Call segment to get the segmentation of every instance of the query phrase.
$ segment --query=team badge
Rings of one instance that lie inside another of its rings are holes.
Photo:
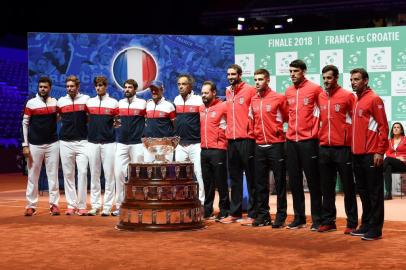
[[[266,108],[266,112],[270,112],[271,110],[271,106],[269,103],[267,106],[266,104],[265,110]]]
[[[194,107],[190,107],[189,110],[189,112],[195,112],[195,108]]]
[[[134,110],[134,115],[138,115],[139,111],[140,110]]]
[[[216,113],[214,110],[212,113],[211,111],[210,117],[212,118],[216,117]]]
[[[306,105],[308,105],[309,104],[309,100],[306,96],[303,100],[303,104]]]
[[[163,115],[164,117],[163,112],[159,112],[159,117],[163,117]]]
[[[108,114],[110,113],[110,109],[106,109],[105,111],[107,115]]]
[[[335,104],[335,111],[338,112],[340,111],[340,104]]]
[[[359,117],[362,117],[363,111],[361,108],[358,112]]]
[[[244,104],[244,97],[240,97],[239,100],[239,104],[242,104],[240,105]]]
[[[289,99],[288,100],[289,105],[293,105],[295,103],[295,99],[293,98]]]
[[[321,105],[321,110],[326,110],[327,109],[327,105]]]

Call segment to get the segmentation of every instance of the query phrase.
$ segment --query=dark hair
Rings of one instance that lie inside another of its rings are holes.
[[[393,128],[395,124],[396,126],[396,124],[400,125],[401,129],[401,131],[400,135],[405,136],[404,129],[403,125],[399,122],[394,122],[396,123],[393,123],[390,133],[390,138],[394,138]]]
[[[231,64],[228,68],[228,69],[232,69],[236,70],[238,75],[242,75],[242,70],[241,66],[240,66],[236,64]]]
[[[254,76],[255,75],[261,74],[264,75],[265,78],[270,78],[270,74],[268,70],[264,69],[260,68],[262,69],[258,69],[254,72]]]
[[[75,82],[73,83],[78,87],[80,84],[80,80],[75,75],[71,75],[69,76],[65,79],[65,83],[66,83],[69,81]]]
[[[307,70],[307,67],[304,61],[299,59],[297,59],[293,61],[289,64],[290,67],[299,68],[304,71]]]
[[[202,85],[204,86],[205,85],[210,85],[211,89],[212,92],[217,91],[217,89],[216,85],[213,81],[207,80],[208,81],[204,81]]]
[[[188,74],[181,74],[177,76],[177,82],[180,78],[184,77],[187,78],[189,85],[191,85],[192,89],[193,88],[195,81],[195,79],[193,78],[194,77]]]
[[[96,76],[94,79],[94,86],[97,86],[98,83],[102,83],[105,86],[107,86],[108,81],[106,77],[104,76]]]
[[[338,68],[336,66],[332,65],[327,65],[322,69],[322,73],[327,73],[325,72],[331,71],[333,72],[333,76],[337,78],[339,73]]]
[[[134,89],[137,89],[138,87],[138,83],[133,79],[127,79],[124,83],[123,85],[124,87],[126,83],[127,84],[133,85]]]
[[[360,73],[362,75],[362,79],[369,79],[369,76],[367,72],[364,68],[356,68],[350,71],[350,73],[351,75],[355,73]]]
[[[52,82],[50,78],[45,76],[41,77],[40,77],[38,81],[38,85],[41,83],[48,83],[51,88],[52,86]]]

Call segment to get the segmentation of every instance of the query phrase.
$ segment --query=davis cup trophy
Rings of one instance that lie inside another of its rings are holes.
[[[119,222],[116,227],[118,230],[151,230],[160,231],[183,230],[199,229],[204,226],[202,216],[202,207],[198,195],[198,184],[193,178],[193,163],[187,162],[173,162],[171,157],[179,141],[180,137],[169,137],[167,138],[142,138],[144,145],[155,158],[154,162],[145,162],[129,164],[128,176],[129,180],[125,185],[125,198],[120,210]]]

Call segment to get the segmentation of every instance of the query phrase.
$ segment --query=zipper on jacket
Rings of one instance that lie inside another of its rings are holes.
[[[330,119],[330,94],[328,94],[328,144],[331,145],[331,134]]]
[[[353,115],[354,120],[352,124],[352,147],[354,153],[355,151],[355,130],[356,124],[357,112],[358,100],[355,105],[355,107]]]
[[[296,142],[300,141],[298,139],[298,101],[299,93],[299,89],[300,88],[296,89],[296,120],[295,118],[296,122],[295,124],[296,138]]]
[[[235,134],[235,93],[233,88],[232,93],[232,112],[233,128],[233,137],[234,141],[236,139]]]
[[[265,144],[268,144],[266,136],[265,131],[263,120],[262,107],[262,103],[263,99],[261,96],[260,101],[260,115],[261,121],[262,131],[264,136],[265,142]]]
[[[207,135],[207,120],[208,112],[208,108],[205,108],[205,126],[204,124],[205,130],[205,140],[206,148],[208,148]]]

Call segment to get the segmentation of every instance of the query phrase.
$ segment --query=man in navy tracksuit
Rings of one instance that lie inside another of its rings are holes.
[[[25,216],[32,216],[36,214],[38,201],[38,181],[43,161],[45,161],[46,172],[48,179],[49,193],[50,215],[59,215],[60,211],[58,207],[59,199],[58,167],[59,163],[59,146],[56,129],[57,113],[57,100],[49,95],[51,90],[52,84],[51,80],[47,77],[41,77],[38,82],[38,92],[36,96],[28,101],[24,110],[23,124],[23,155],[27,158],[28,172],[28,178],[26,194],[27,204],[25,212]]]
[[[194,83],[194,78],[186,73],[178,76],[177,84],[179,91],[179,95],[175,98],[174,102],[176,110],[176,121],[175,134],[180,137],[180,141],[176,149],[175,156],[175,161],[184,161],[188,159],[194,164],[194,173],[198,182],[199,188],[199,198],[202,204],[204,204],[205,197],[204,186],[202,175],[200,156],[201,151],[200,144],[200,126],[199,107],[203,105],[201,96],[195,95],[192,90]]]
[[[89,155],[89,164],[91,175],[91,205],[92,209],[89,211],[89,215],[97,215],[101,210],[103,205],[103,209],[101,215],[106,216],[110,215],[114,199],[115,184],[114,169],[114,157],[116,149],[114,123],[114,119],[118,113],[118,102],[107,94],[107,87],[108,81],[106,77],[102,76],[98,76],[94,78],[94,83],[97,93],[96,97],[90,98],[87,103],[89,119],[88,129]],[[102,205],[100,180],[101,168],[101,163],[103,166],[105,181],[105,185],[104,204]]]
[[[61,161],[64,177],[64,183],[65,195],[67,203],[67,209],[66,214],[69,215],[77,214],[83,216],[88,214],[86,208],[87,186],[87,175],[88,161],[87,150],[88,146],[87,137],[87,111],[86,106],[89,96],[79,93],[80,82],[78,78],[72,75],[67,77],[65,82],[67,91],[67,95],[60,98],[57,104],[58,112],[61,119],[61,127],[59,136],[60,140],[60,153]],[[76,192],[75,175],[75,166],[77,167],[78,175],[78,183]]]
[[[150,88],[152,96],[152,99],[148,100],[146,104],[145,126],[144,131],[144,137],[158,138],[169,137],[174,136],[174,123],[176,116],[175,108],[173,104],[167,101],[163,96],[164,87],[162,82],[156,80],[151,83]],[[150,162],[154,161],[154,157],[144,146],[144,162]],[[167,160],[173,160],[172,154],[168,154],[166,157]]]
[[[129,163],[139,162],[143,162],[143,147],[141,140],[145,125],[146,101],[135,96],[138,85],[136,81],[132,79],[129,79],[124,82],[124,93],[125,97],[119,101],[119,112],[118,112],[120,124],[117,130],[117,146],[115,156],[115,167],[116,189],[116,210],[112,212],[113,217],[119,215],[120,206],[124,199],[124,184],[127,173]]]

